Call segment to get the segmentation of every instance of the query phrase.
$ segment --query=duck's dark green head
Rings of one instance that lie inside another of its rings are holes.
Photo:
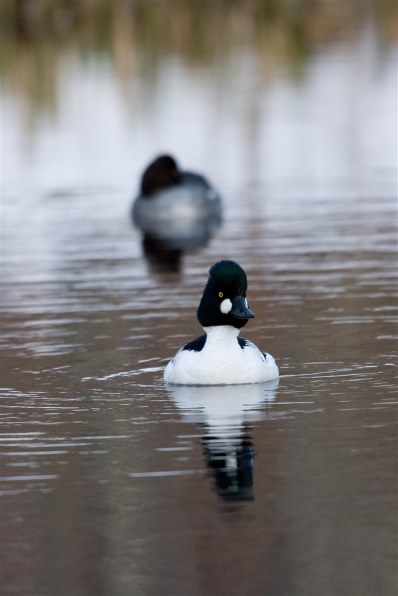
[[[248,307],[246,298],[247,284],[247,278],[245,273],[238,263],[231,260],[223,260],[214,264],[209,271],[209,278],[205,287],[202,298],[197,311],[197,316],[200,323],[203,327],[222,325],[230,325],[239,329],[243,327],[249,319],[255,316]]]

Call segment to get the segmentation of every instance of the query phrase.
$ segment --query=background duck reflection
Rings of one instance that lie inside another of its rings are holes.
[[[137,226],[141,229],[142,235],[142,246],[143,254],[150,268],[150,269],[178,273],[181,268],[183,255],[187,252],[199,249],[207,245],[213,235],[221,223],[221,219],[212,217],[203,220],[190,223],[184,221],[175,222],[179,225],[161,226],[147,233],[144,228]]]
[[[181,414],[184,422],[198,424],[202,429],[202,444],[207,465],[213,472],[216,490],[219,496],[227,500],[250,500],[254,498],[254,471],[253,466],[255,447],[249,434],[251,425],[267,419],[269,414],[267,405],[275,400],[278,380],[260,384],[198,387],[192,386],[169,386],[167,390]]]

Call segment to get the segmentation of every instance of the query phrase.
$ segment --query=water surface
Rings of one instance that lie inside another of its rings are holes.
[[[84,61],[74,49],[57,53],[57,98],[52,112],[45,104],[37,114],[31,99],[6,76],[2,91],[3,162],[1,475],[2,592],[20,595],[135,594],[357,596],[393,595],[396,591],[397,519],[396,494],[396,363],[397,343],[396,227],[395,44],[382,42],[377,24],[365,18],[350,35],[337,36],[312,49],[296,70],[284,62],[265,72],[258,46],[234,41],[193,65],[182,52],[167,51],[148,80],[138,68],[121,78],[99,52]],[[207,388],[165,388],[162,379],[164,366],[179,346],[202,333],[194,315],[210,265],[221,257],[237,259],[248,273],[250,306],[257,316],[241,334],[274,355],[280,367],[280,382],[254,386]],[[131,225],[130,210],[141,170],[154,155],[167,149],[186,166],[207,174],[224,196],[224,223],[207,244],[167,262],[154,251],[145,253],[140,232]]]

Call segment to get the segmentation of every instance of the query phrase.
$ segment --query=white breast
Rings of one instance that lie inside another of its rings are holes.
[[[273,357],[269,353],[265,356],[255,345],[250,342],[242,349],[238,343],[237,338],[239,330],[231,326],[217,326],[206,328],[207,338],[204,348],[199,352],[187,350],[180,350],[172,361],[167,365],[164,375],[165,382],[181,385],[222,385],[264,382],[278,378],[279,374],[278,368]]]

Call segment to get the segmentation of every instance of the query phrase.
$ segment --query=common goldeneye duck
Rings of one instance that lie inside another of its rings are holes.
[[[133,204],[133,219],[136,225],[145,233],[165,238],[196,234],[197,227],[203,224],[216,227],[221,222],[221,200],[219,194],[201,174],[180,170],[174,158],[169,155],[160,155],[146,169],[142,176],[139,196],[135,200]]]
[[[250,341],[238,337],[240,330],[254,314],[249,308],[246,297],[247,279],[245,272],[235,261],[223,260],[214,264],[209,271],[209,276],[197,312],[197,316],[206,333],[182,347],[168,364],[164,373],[164,380],[169,383],[179,385],[220,385],[260,383],[276,379],[280,375],[273,356],[263,352]]]

